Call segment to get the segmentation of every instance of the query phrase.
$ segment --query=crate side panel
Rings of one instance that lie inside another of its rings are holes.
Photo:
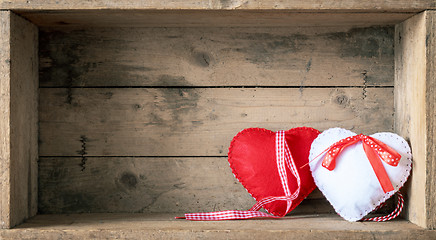
[[[0,224],[1,228],[10,228],[10,150],[10,11],[0,11],[0,49],[1,47],[0,56],[0,138],[0,213]]]
[[[321,86],[393,86],[394,72],[393,40],[394,34],[393,27],[374,26],[357,28],[341,27],[328,27],[212,28],[93,28],[85,30],[65,27],[44,29],[40,37],[40,83],[41,87],[149,86]]]
[[[428,167],[426,185],[428,189],[426,193],[426,203],[428,207],[427,218],[427,227],[431,229],[436,229],[436,136],[436,62],[436,11],[427,11],[426,14],[426,56],[426,101],[426,106],[427,140],[426,138],[427,146],[427,169]]]
[[[1,178],[2,182],[1,213],[1,228],[10,228],[20,223],[25,219],[36,214],[37,206],[37,160],[38,156],[37,137],[37,103],[38,80],[37,33],[37,27],[18,16],[7,11],[1,11],[1,27],[2,35],[1,42],[2,48],[1,65],[2,75],[0,92],[1,96],[1,111],[2,115],[0,128],[2,138],[1,149]]]
[[[408,202],[407,215],[408,219],[414,223],[424,227],[426,226],[426,212],[428,207],[425,202],[427,189],[426,188],[427,169],[426,142],[427,137],[426,106],[426,45],[425,40],[426,36],[425,17],[425,13],[417,15],[401,24],[396,27],[396,44],[395,48],[396,56],[395,93],[395,131],[410,141],[413,155],[413,165],[411,177],[408,190]]]
[[[37,171],[38,149],[38,59],[38,30],[36,26],[11,12],[11,44],[10,75],[11,87],[10,104],[11,110],[10,114],[11,140],[10,170],[11,178],[11,210],[13,214],[11,217],[11,225],[13,226],[36,214],[37,206]]]
[[[89,88],[82,89],[43,88],[40,92],[40,141],[39,148],[41,156],[226,156],[229,144],[234,135],[242,129],[250,127],[261,127],[273,130],[287,129],[302,126],[314,127],[320,130],[340,126],[357,132],[372,133],[379,131],[391,131],[393,127],[393,88],[309,88],[305,89],[293,88]]]
[[[395,104],[396,114],[395,129],[410,140],[414,157],[414,164],[409,191],[409,199],[408,218],[413,222],[421,226],[433,229],[435,228],[435,216],[434,183],[436,174],[434,134],[435,130],[435,78],[435,31],[435,11],[427,11],[404,22],[396,27],[396,49]]]

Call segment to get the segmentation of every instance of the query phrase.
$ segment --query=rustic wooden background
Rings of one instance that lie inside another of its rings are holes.
[[[49,27],[40,29],[39,53],[40,57],[39,161],[39,213],[118,212],[184,212],[250,208],[254,201],[232,175],[226,159],[229,142],[237,132],[247,127],[260,127],[277,130],[307,125],[321,130],[338,126],[369,134],[379,131],[393,131],[394,108],[393,97],[394,73],[394,27],[375,26],[362,28],[332,27],[242,27],[230,28],[204,27],[182,28],[95,28]],[[295,212],[327,212],[333,210],[316,190]]]

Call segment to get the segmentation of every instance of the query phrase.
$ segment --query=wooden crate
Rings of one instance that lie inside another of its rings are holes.
[[[16,228],[0,231],[2,238],[198,238],[205,237],[226,238],[270,237],[303,238],[361,238],[375,235],[381,238],[435,238],[436,215],[435,186],[435,97],[436,7],[432,1],[405,2],[353,2],[343,3],[310,1],[306,3],[291,1],[279,4],[271,1],[232,1],[135,3],[128,1],[90,2],[58,3],[54,1],[1,1],[0,101],[1,170],[0,221],[2,228]],[[255,202],[233,177],[227,163],[228,143],[237,132],[248,127],[261,127],[277,130],[309,125],[320,130],[338,126],[369,134],[378,131],[394,131],[405,137],[411,144],[414,157],[413,172],[406,189],[407,205],[401,220],[384,223],[349,223],[337,217],[319,191],[315,191],[285,221],[189,222],[172,218],[185,212],[249,208]]]

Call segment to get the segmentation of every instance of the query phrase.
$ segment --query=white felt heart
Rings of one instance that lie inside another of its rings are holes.
[[[401,155],[401,159],[397,167],[392,166],[381,160],[384,167],[395,190],[385,193],[382,188],[366,155],[361,142],[355,144],[345,148],[336,159],[336,166],[331,172],[321,165],[325,155],[324,151],[336,142],[356,134],[348,130],[340,128],[331,128],[320,134],[312,143],[309,158],[311,161],[309,165],[316,185],[334,208],[337,213],[345,219],[349,221],[357,221],[361,219],[390,197],[404,185],[410,173],[412,161],[412,157],[410,148],[407,142],[401,137],[396,134],[387,132],[377,133],[370,136],[383,142]]]

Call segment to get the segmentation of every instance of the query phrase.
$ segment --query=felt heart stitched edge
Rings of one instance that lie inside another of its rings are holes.
[[[401,156],[398,166],[392,166],[380,160],[381,161],[392,184],[394,190],[385,193],[382,189],[373,169],[366,156],[361,141],[344,149],[337,158],[336,162],[336,166],[331,172],[321,165],[325,155],[323,152],[336,142],[349,137],[355,136],[356,134],[348,130],[340,128],[332,128],[323,132],[313,141],[310,152],[310,169],[316,185],[324,195],[340,216],[349,221],[357,221],[361,219],[388,199],[403,186],[410,174],[412,161],[412,157],[410,147],[404,139],[396,134],[387,132],[376,133],[370,136],[381,141],[399,153]]]
[[[284,192],[277,172],[275,148],[275,132],[261,128],[249,128],[243,130],[236,135],[231,142],[229,149],[228,158],[230,167],[234,175],[252,197],[257,201],[269,196],[284,196]],[[309,168],[302,168],[308,161],[309,152],[312,141],[321,133],[318,130],[307,127],[300,127],[285,131],[285,137],[301,178],[301,189],[297,198],[293,201],[288,213],[301,203],[316,187],[311,174]],[[277,201],[264,205],[264,209],[268,212],[276,216],[283,215],[286,210],[286,201]],[[296,189],[295,180],[288,171],[288,182],[292,192]]]

